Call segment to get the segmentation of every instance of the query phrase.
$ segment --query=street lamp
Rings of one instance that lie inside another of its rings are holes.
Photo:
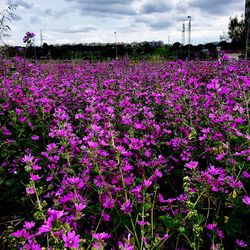
[[[115,43],[116,57],[116,61],[118,59],[118,55],[117,46],[117,32],[114,32],[115,36]]]
[[[187,16],[188,20],[189,18],[188,30],[189,34],[188,41],[188,60],[190,60],[190,51],[191,37],[191,16]]]

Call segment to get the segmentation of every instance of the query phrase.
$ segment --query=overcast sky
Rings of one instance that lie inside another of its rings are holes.
[[[11,23],[11,31],[5,39],[9,44],[18,45],[22,45],[22,38],[27,31],[36,33],[36,45],[40,45],[40,31],[42,31],[43,42],[50,44],[73,43],[102,42],[115,42],[115,31],[117,35],[118,42],[134,42],[161,40],[165,43],[172,43],[177,41],[182,42],[182,24],[185,23],[187,29],[188,23],[187,16],[192,16],[192,35],[191,42],[194,44],[211,42],[219,40],[219,36],[226,32],[230,16],[244,14],[245,0],[0,0],[0,10],[4,9],[11,3],[19,5],[15,12],[16,16],[16,20]],[[188,35],[186,31],[186,43]]]

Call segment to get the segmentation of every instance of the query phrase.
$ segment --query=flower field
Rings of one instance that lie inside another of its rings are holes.
[[[250,154],[250,116],[249,111],[250,63],[246,61],[208,61],[144,62],[134,63],[128,60],[96,63],[33,63],[18,58],[11,60],[1,60],[0,71],[0,176],[1,242],[3,249],[120,249],[124,250],[141,249],[247,249],[250,243],[250,203],[249,188],[250,172],[249,168]]]

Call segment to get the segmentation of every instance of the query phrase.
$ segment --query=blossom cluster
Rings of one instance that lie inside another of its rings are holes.
[[[250,63],[245,61],[156,62],[140,62],[136,63],[126,60],[93,63],[83,62],[72,64],[65,62],[57,63],[25,64],[25,69],[21,58],[10,61],[4,60],[0,67],[0,133],[2,140],[0,158],[1,173],[0,177],[3,183],[13,178],[21,182],[19,199],[25,201],[24,216],[10,234],[14,238],[8,243],[12,248],[35,249],[130,249],[198,249],[202,246],[207,249],[238,248],[246,248],[249,244],[249,217],[250,207],[249,185],[250,173],[249,169],[250,153],[249,149],[250,127],[249,109]],[[34,36],[27,34],[27,40]]]
[[[26,32],[25,36],[23,38],[23,42],[28,44],[29,43],[33,42],[32,41],[33,38],[34,40],[35,34],[31,32]]]

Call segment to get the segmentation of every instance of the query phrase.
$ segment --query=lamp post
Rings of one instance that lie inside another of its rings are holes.
[[[188,60],[190,60],[190,51],[191,37],[191,16],[187,16],[188,20],[189,18],[188,29],[189,34],[188,41]]]
[[[117,46],[117,32],[114,32],[115,36],[115,45],[116,57],[116,61],[118,59],[118,55]]]

